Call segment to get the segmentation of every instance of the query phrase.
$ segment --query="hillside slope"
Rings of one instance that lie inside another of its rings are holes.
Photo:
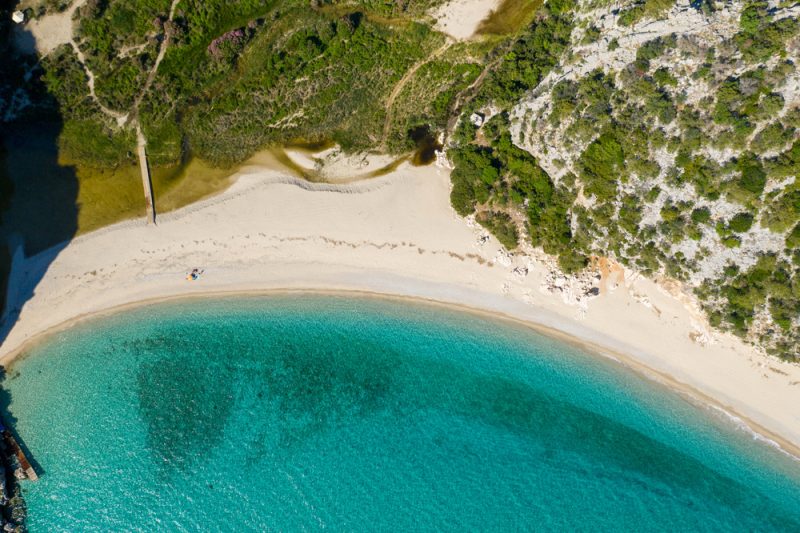
[[[464,116],[453,142],[454,180],[453,205],[463,214],[476,213],[477,219],[511,244],[524,237],[558,257],[564,271],[581,271],[590,256],[608,257],[644,274],[675,279],[698,296],[712,325],[740,334],[791,360],[800,357],[800,188],[800,73],[796,70],[800,40],[800,6],[762,2],[697,3],[644,1],[624,5],[588,0],[569,7],[549,2],[534,25],[522,35],[491,83]]]

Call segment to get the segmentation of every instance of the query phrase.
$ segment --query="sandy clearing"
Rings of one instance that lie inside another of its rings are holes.
[[[84,4],[87,0],[75,0],[65,12],[49,14],[39,19],[34,19],[22,26],[17,25],[14,29],[14,37],[16,46],[22,51],[26,53],[38,52],[41,56],[45,56],[61,45],[70,43],[73,36],[73,25],[72,18],[75,11]]]
[[[458,40],[468,39],[474,35],[480,23],[488,17],[491,12],[499,6],[501,0],[452,0],[438,8],[432,15],[437,21],[435,27],[440,31],[449,35]]]

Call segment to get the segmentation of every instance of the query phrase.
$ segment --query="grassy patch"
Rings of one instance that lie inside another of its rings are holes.
[[[388,139],[388,144],[391,151],[399,153],[414,147],[409,131],[418,126],[425,125],[435,132],[441,131],[446,127],[455,103],[456,96],[473,82],[481,72],[480,64],[463,61],[464,50],[458,47],[457,53],[427,63],[418,69],[414,76],[404,86],[394,103],[392,115],[393,119]]]
[[[214,167],[199,159],[193,158],[186,163],[177,166],[156,168],[152,171],[152,179],[157,213],[161,214],[172,211],[214,195],[226,189],[232,182],[231,176],[235,173],[236,169],[223,169]],[[140,199],[142,204],[144,199]]]
[[[537,10],[542,6],[544,0],[503,0],[499,7],[490,14],[480,25],[477,31],[478,34],[489,35],[503,35],[512,34],[517,32],[531,23]]]

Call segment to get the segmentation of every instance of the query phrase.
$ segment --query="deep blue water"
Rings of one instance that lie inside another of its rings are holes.
[[[329,296],[279,296],[186,301],[150,306],[83,323],[49,338],[12,367],[5,382],[17,428],[44,473],[39,482],[24,484],[30,531],[140,531],[353,530],[599,530],[800,531],[800,464],[760,441],[713,410],[700,407],[614,363],[510,323],[426,305],[378,299]]]

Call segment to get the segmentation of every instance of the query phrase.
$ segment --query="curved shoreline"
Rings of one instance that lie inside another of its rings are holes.
[[[800,419],[792,406],[800,404],[800,367],[762,355],[736,337],[709,331],[696,311],[652,281],[628,272],[616,282],[607,279],[602,295],[576,303],[585,287],[556,284],[550,261],[534,252],[508,254],[495,240],[454,213],[449,205],[450,180],[442,168],[405,166],[364,186],[346,185],[346,195],[339,186],[303,187],[275,170],[247,168],[224,193],[168,214],[154,227],[130,221],[99,230],[32,257],[14,256],[11,285],[16,293],[14,322],[0,348],[0,362],[6,364],[47,335],[87,318],[177,298],[305,292],[355,294],[413,299],[510,320],[613,359],[706,405],[712,405],[740,419],[790,453],[800,457]],[[186,281],[186,273],[196,266],[205,271],[199,282]]]
[[[225,291],[211,291],[138,300],[73,317],[36,334],[14,349],[0,357],[0,365],[8,371],[13,370],[13,365],[25,359],[37,344],[44,342],[49,338],[78,324],[116,315],[139,308],[166,303],[219,298],[271,297],[296,294],[306,296],[320,295],[408,302],[427,305],[511,323],[577,348],[594,357],[602,357],[631,370],[641,377],[655,382],[701,407],[717,409],[729,418],[733,426],[738,421],[756,437],[800,462],[800,447],[787,440],[729,406],[665,373],[652,368],[624,353],[578,337],[549,326],[506,313],[475,307],[457,302],[399,294],[381,293],[356,289],[310,288],[297,289],[261,289]]]

